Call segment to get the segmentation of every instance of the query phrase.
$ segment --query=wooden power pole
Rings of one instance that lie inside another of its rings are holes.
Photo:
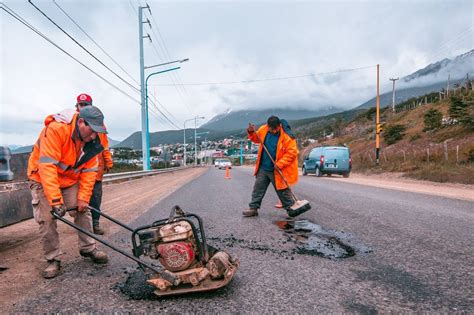
[[[377,89],[376,100],[376,164],[379,165],[380,143],[380,134],[381,130],[380,121],[380,105],[379,84],[379,64],[377,64],[377,86],[376,91]]]

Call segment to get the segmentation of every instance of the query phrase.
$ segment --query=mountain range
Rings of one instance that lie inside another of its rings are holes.
[[[218,115],[202,126],[202,128],[213,130],[230,131],[240,129],[245,129],[248,125],[249,122],[257,125],[266,122],[267,118],[273,115],[284,118],[288,120],[293,120],[302,119],[310,117],[316,117],[328,115],[333,113],[340,112],[342,109],[334,107],[327,107],[329,108],[318,110],[286,109],[282,108],[259,110],[252,110],[226,111],[226,113]]]
[[[8,146],[10,149],[12,154],[28,153],[32,151],[33,147],[33,145],[24,146],[18,145],[8,145]],[[111,147],[120,143],[122,141],[119,141],[109,138],[109,146]]]
[[[326,117],[330,119],[341,116],[335,114],[340,113],[343,117],[348,117],[364,109],[375,107],[375,97],[350,110],[334,107],[328,107],[318,110],[309,110],[290,108],[279,108],[260,110],[245,110],[233,111],[229,109],[213,118],[199,128],[196,132],[205,134],[200,136],[212,140],[216,140],[231,136],[243,136],[248,123],[251,122],[257,125],[264,123],[269,116],[274,115],[285,118],[293,125],[301,126],[308,124],[322,123],[321,118]],[[471,76],[474,74],[474,49],[451,59],[445,58],[401,78],[396,84],[396,103],[400,103],[414,97],[445,89],[447,85],[448,75],[450,79],[450,88],[463,83],[467,74]],[[183,130],[169,130],[150,133],[150,143],[152,147],[160,144],[183,143]],[[110,139],[110,147],[127,147],[137,149],[141,149],[141,132],[135,132],[121,142]],[[389,106],[392,102],[392,89],[380,95],[381,107]],[[186,129],[186,142],[194,142],[194,129]],[[32,145],[15,149],[11,153],[31,152]]]
[[[427,66],[411,74],[401,78],[397,81],[395,93],[396,97],[395,102],[397,104],[412,98],[447,88],[448,78],[450,76],[450,88],[465,82],[466,74],[470,75],[474,74],[474,49],[452,59],[447,58]],[[380,104],[382,108],[392,104],[392,91],[380,94]],[[374,107],[376,103],[375,97],[357,107],[358,108],[367,108]]]

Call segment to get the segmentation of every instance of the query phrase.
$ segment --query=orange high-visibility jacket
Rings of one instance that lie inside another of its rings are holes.
[[[275,161],[277,166],[282,172],[289,185],[295,184],[298,180],[298,150],[296,140],[288,135],[280,125],[280,136],[278,141]],[[257,135],[263,143],[268,132],[268,126],[265,124],[259,128],[256,132],[250,133],[249,132],[248,137],[252,142],[260,144]],[[277,190],[281,190],[287,188],[287,186],[276,169],[274,171]],[[263,145],[260,145],[254,174],[255,176],[259,169],[263,149]]]
[[[100,140],[100,142],[104,149],[99,155],[98,153],[98,170],[97,174],[96,181],[102,181],[105,168],[110,169],[113,167],[113,161],[110,150],[109,149],[109,143],[108,138],[106,134],[99,133],[98,135]]]
[[[69,187],[79,182],[78,200],[89,202],[95,182],[98,168],[97,154],[101,152],[103,148],[99,141],[87,143],[81,141],[76,130],[77,112],[73,111],[67,113],[62,112],[58,114],[48,116],[45,120],[45,126],[41,132],[30,156],[28,166],[28,179],[41,183],[46,197],[51,206],[64,203],[60,189]]]

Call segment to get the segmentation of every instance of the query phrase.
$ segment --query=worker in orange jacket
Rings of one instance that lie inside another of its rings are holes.
[[[77,211],[68,212],[74,219],[75,224],[87,230],[92,231],[90,213],[88,207],[97,174],[98,161],[96,156],[104,149],[100,144],[94,142],[98,134],[107,132],[103,122],[104,116],[98,108],[93,106],[86,106],[79,112],[61,113],[48,116],[45,120],[45,126],[41,132],[30,156],[28,166],[28,175],[32,197],[32,202],[34,217],[39,226],[44,254],[48,264],[42,274],[46,278],[52,278],[60,273],[60,261],[59,236],[57,230],[57,223],[51,213],[53,211],[62,216],[66,214],[66,210],[77,207]],[[78,231],[80,255],[91,258],[95,263],[106,263],[108,258],[106,253],[97,249],[94,239]]]
[[[252,194],[252,198],[248,208],[243,211],[243,216],[248,217],[257,216],[262,201],[269,184],[272,183],[283,206],[287,211],[294,203],[290,190],[281,176],[276,169],[276,167],[280,169],[289,186],[295,184],[298,180],[298,150],[296,140],[293,134],[288,134],[282,126],[280,119],[274,115],[268,118],[267,123],[256,130],[254,125],[249,124],[247,131],[249,140],[259,145],[261,140],[266,146],[276,164],[275,166],[261,144],[260,145],[257,158],[254,175],[256,178]]]
[[[109,141],[107,135],[103,133],[98,133],[98,139],[94,140],[99,142],[104,148],[102,152],[97,155],[98,161],[98,170],[97,175],[92,194],[89,204],[96,209],[101,210],[102,194],[102,184],[103,176],[104,172],[108,172],[113,166],[113,160],[109,148]],[[83,93],[78,95],[76,101],[76,108],[79,112],[83,107],[92,105],[92,99],[90,95]],[[99,225],[100,214],[94,211],[93,210],[92,215],[93,232],[96,234],[101,235],[105,233],[104,229]]]

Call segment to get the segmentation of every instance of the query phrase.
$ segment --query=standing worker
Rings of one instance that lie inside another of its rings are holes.
[[[279,167],[289,186],[296,183],[298,179],[298,152],[296,139],[288,134],[282,127],[280,119],[274,115],[268,118],[267,123],[256,130],[254,125],[250,124],[247,130],[249,140],[260,145],[254,175],[256,178],[252,194],[252,198],[248,208],[243,211],[243,216],[248,217],[257,216],[262,201],[269,184],[272,183],[281,202],[284,208],[288,213],[292,210],[290,208],[295,203],[288,187],[275,168]],[[260,142],[264,143],[276,164],[275,166]]]
[[[98,133],[98,139],[94,140],[99,142],[104,148],[102,152],[98,154],[98,171],[91,198],[89,202],[90,206],[98,210],[102,209],[101,208],[102,196],[102,181],[104,172],[107,173],[113,166],[113,160],[109,148],[109,143],[107,135],[104,133]],[[92,98],[87,94],[82,93],[77,97],[76,108],[79,112],[83,107],[92,105]],[[99,225],[100,214],[93,210],[92,215],[93,232],[96,234],[101,235],[105,233],[104,229]]]
[[[28,175],[32,197],[32,203],[35,221],[39,224],[44,256],[48,263],[42,274],[46,278],[52,278],[58,275],[60,271],[60,260],[59,235],[57,231],[57,222],[52,215],[51,210],[59,215],[64,216],[67,209],[78,207],[76,211],[68,212],[74,219],[74,223],[88,231],[92,230],[90,214],[88,207],[97,174],[98,161],[96,156],[104,149],[101,145],[94,142],[98,134],[107,132],[103,122],[104,116],[98,108],[93,106],[86,106],[79,112],[61,113],[48,116],[45,120],[45,126],[41,132],[30,156],[28,166]],[[78,231],[79,244],[81,256],[91,258],[94,263],[107,263],[108,258],[106,253],[97,249],[94,239]]]

